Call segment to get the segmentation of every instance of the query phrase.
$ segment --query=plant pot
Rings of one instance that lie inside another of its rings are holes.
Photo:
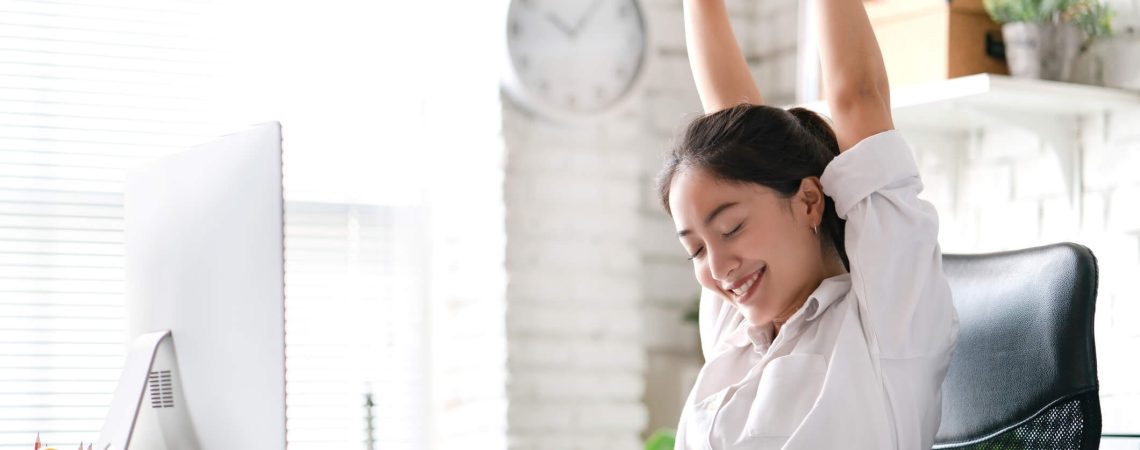
[[[1044,23],[1014,22],[1003,25],[1002,29],[1005,46],[1005,52],[1011,75],[1015,77],[1060,81],[1069,81],[1072,75],[1072,68],[1078,54],[1083,37],[1082,31],[1073,23]]]
[[[1096,55],[1096,69],[1099,69],[1093,74],[1099,76],[1093,79],[1106,87],[1140,90],[1140,34],[1135,29],[1129,28],[1112,37],[1104,40],[1100,50]]]

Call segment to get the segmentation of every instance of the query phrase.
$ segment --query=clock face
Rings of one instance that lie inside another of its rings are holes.
[[[586,114],[606,109],[627,93],[639,74],[646,52],[646,38],[644,22],[636,0],[513,0],[510,5],[507,23],[507,39],[510,67],[517,92],[524,102],[546,109],[553,109],[574,114]]]

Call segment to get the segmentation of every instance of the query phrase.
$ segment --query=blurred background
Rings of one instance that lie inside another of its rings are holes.
[[[0,0],[0,449],[26,449],[39,431],[49,443],[91,441],[100,428],[124,361],[123,182],[129,168],[260,121],[282,121],[285,147],[287,424],[290,449],[414,449],[443,448],[635,449],[655,430],[673,426],[702,362],[693,316],[700,287],[651,186],[676,133],[702,110],[687,64],[681,0],[529,0],[408,2],[211,0]],[[867,3],[891,73],[897,125],[915,149],[926,188],[922,196],[939,208],[941,249],[947,253],[991,252],[1062,241],[1083,243],[1097,253],[1101,274],[1096,327],[1105,433],[1140,434],[1140,256],[1140,41],[1133,29],[1140,21],[1137,0],[1093,3],[1112,10],[1111,36],[1089,31],[1063,79],[1009,72],[1000,24],[978,2],[896,0]],[[768,104],[818,106],[818,68],[806,2],[732,0],[727,3],[742,50]]]

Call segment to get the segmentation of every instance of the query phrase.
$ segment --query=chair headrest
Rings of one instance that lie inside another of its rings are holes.
[[[960,323],[959,339],[943,387],[942,420],[936,439],[938,443],[964,442],[984,438],[1020,424],[1054,403],[1098,388],[1093,324],[1098,278],[1096,259],[1088,248],[1071,242],[1007,252],[971,255],[944,255],[943,267],[952,291]]]

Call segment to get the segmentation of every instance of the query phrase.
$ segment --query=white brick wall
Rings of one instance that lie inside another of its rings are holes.
[[[503,124],[507,155],[504,189],[506,204],[506,341],[507,448],[517,449],[543,449],[638,448],[647,414],[641,398],[645,389],[645,359],[639,311],[642,296],[638,278],[642,266],[637,250],[638,231],[639,131],[646,123],[639,114],[618,114],[615,123],[555,124],[507,105]]]

